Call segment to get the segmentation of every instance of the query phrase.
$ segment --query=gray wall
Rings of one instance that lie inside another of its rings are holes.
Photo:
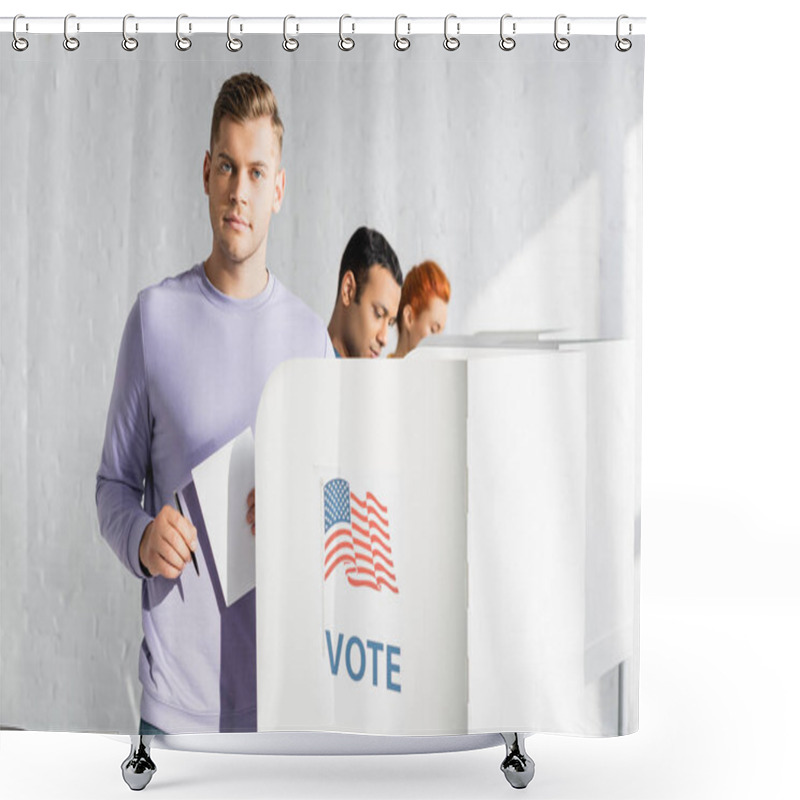
[[[340,53],[334,36],[306,36],[295,54],[284,53],[279,36],[247,37],[242,53],[230,55],[219,37],[196,37],[190,52],[177,53],[172,35],[144,36],[136,53],[123,52],[117,36],[86,35],[77,53],[65,53],[59,36],[38,36],[25,54],[2,47],[1,99],[0,316],[2,503],[0,549],[0,724],[27,728],[82,730],[129,730],[138,716],[139,587],[100,538],[94,504],[94,483],[122,327],[137,291],[208,256],[211,240],[201,170],[213,102],[223,80],[238,71],[254,70],[273,85],[285,124],[286,200],[269,233],[268,266],[327,321],[331,310],[341,252],[352,231],[363,223],[382,230],[395,246],[405,271],[426,257],[442,264],[454,285],[447,331],[559,328],[579,337],[638,337],[643,44],[621,55],[610,37],[575,37],[569,52],[555,53],[550,36],[520,38],[514,52],[501,53],[495,37],[466,37],[457,53],[445,53],[439,37],[416,37],[409,52],[396,53],[389,37],[358,37],[354,52]]]

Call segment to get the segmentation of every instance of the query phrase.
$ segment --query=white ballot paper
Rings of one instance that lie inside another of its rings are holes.
[[[255,487],[254,464],[254,437],[251,429],[247,428],[191,471],[226,605],[230,606],[255,586],[255,538],[247,521],[247,494]]]

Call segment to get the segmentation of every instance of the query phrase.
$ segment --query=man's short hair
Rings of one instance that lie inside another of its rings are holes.
[[[240,73],[227,79],[221,88],[215,103],[212,116],[210,144],[209,153],[213,151],[214,143],[219,133],[221,121],[226,116],[240,123],[263,117],[270,117],[281,151],[284,128],[278,110],[276,98],[270,86],[258,76],[252,73]]]
[[[376,230],[362,226],[356,230],[349,240],[342,256],[339,274],[337,292],[341,290],[343,278],[347,271],[351,271],[355,278],[356,286],[355,303],[359,302],[362,291],[368,280],[368,274],[370,267],[377,264],[389,270],[398,285],[402,287],[403,277],[398,258],[390,244],[382,234]]]

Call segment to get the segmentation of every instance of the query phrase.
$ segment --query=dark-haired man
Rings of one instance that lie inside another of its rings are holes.
[[[338,357],[378,357],[387,343],[388,328],[395,324],[403,280],[397,256],[385,237],[378,231],[362,226],[351,237],[342,256],[338,281],[337,300],[327,329]]]

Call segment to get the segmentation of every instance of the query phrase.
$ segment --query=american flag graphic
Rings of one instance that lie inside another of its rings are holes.
[[[342,564],[350,585],[367,587],[379,591],[385,588],[397,595],[398,590],[391,549],[387,507],[381,504],[372,492],[367,491],[363,499],[352,492],[348,481],[337,478],[324,483],[324,581]]]

